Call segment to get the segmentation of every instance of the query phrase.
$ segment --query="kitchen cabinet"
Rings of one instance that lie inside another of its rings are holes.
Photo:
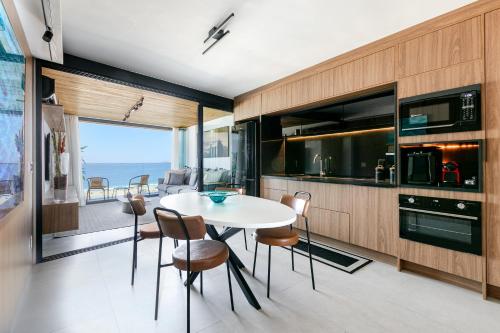
[[[294,107],[304,105],[320,100],[322,97],[322,80],[320,74],[315,74],[317,75],[312,75],[305,78],[294,81],[288,84],[290,93],[290,107]]]
[[[259,117],[261,113],[261,96],[262,98],[261,92],[253,95],[240,97],[235,99],[234,104],[234,120],[239,121]]]
[[[407,41],[399,45],[398,60],[398,76],[401,78],[455,65],[477,59],[482,58],[482,38],[481,17],[478,16]]]
[[[397,255],[398,225],[397,217],[398,215],[398,194],[397,189],[391,189],[371,187],[353,186],[351,192],[353,206],[352,210],[350,226],[350,242],[354,244],[380,252],[395,256]]]
[[[486,148],[486,176],[485,189],[487,200],[486,206],[487,246],[487,283],[500,288],[500,183],[498,180],[500,177],[500,114],[499,110],[500,102],[500,93],[499,89],[500,79],[500,32],[498,28],[500,25],[500,9],[490,13],[486,14],[485,23],[486,52],[485,56],[486,62],[486,70],[488,74],[486,77],[485,92],[487,98],[485,102],[486,106],[485,122],[487,143]]]
[[[274,87],[269,89],[262,92],[262,114],[266,114],[286,109],[290,107],[291,103],[290,85],[281,85],[283,86]]]

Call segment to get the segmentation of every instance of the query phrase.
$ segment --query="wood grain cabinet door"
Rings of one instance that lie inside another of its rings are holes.
[[[486,64],[486,77],[485,92],[487,97],[486,102],[486,134],[487,144],[486,177],[491,180],[485,184],[485,190],[488,201],[486,209],[487,213],[487,280],[489,284],[500,287],[500,183],[498,180],[500,176],[500,29],[500,9],[486,14],[485,21],[486,52],[485,56]]]
[[[266,114],[286,109],[291,105],[290,97],[291,99],[290,90],[290,85],[281,85],[283,86],[274,87],[269,89],[262,92],[262,114]]]
[[[371,187],[353,186],[352,193],[353,208],[351,218],[350,241],[354,244],[394,256],[397,254],[397,242],[398,238],[397,233],[398,228],[397,215],[397,209],[398,205],[397,192],[395,189],[391,189]]]
[[[403,43],[399,45],[398,60],[398,77],[405,77],[438,69],[482,58],[482,40],[481,17],[478,16],[433,32],[424,35]]]
[[[234,120],[239,121],[259,117],[261,113],[261,94],[259,93],[249,96],[245,96],[235,99],[234,104]]]

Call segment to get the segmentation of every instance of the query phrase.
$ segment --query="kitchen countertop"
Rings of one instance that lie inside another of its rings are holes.
[[[299,181],[318,182],[322,183],[345,184],[362,186],[383,187],[396,187],[396,184],[391,184],[388,179],[381,182],[376,182],[374,178],[350,178],[346,177],[318,176],[305,175],[283,174],[271,174],[267,175],[263,175],[260,177],[273,178],[277,178],[291,180]]]

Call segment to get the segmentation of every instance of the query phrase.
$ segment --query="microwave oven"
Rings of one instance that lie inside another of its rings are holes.
[[[481,89],[479,84],[406,98],[400,100],[399,114],[400,124],[400,136],[421,135],[442,133],[481,130]]]

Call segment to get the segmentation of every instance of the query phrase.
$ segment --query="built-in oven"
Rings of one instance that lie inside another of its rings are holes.
[[[442,133],[466,131],[481,130],[481,109],[480,86],[479,84],[459,88],[401,99],[399,108],[400,136],[418,135]]]
[[[481,255],[482,251],[481,212],[481,202],[408,195],[400,194],[399,199],[400,231],[400,237],[406,239],[453,250]]]

